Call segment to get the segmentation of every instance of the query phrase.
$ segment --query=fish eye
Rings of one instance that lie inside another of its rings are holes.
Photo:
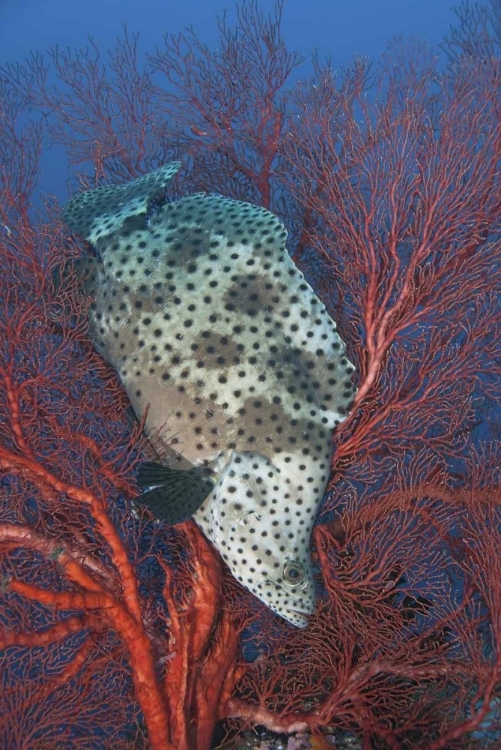
[[[282,576],[287,583],[294,584],[299,584],[303,582],[305,578],[305,571],[303,566],[299,562],[293,561],[288,561],[284,566],[282,573]]]

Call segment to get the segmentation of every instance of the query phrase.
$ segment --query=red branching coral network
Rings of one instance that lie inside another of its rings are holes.
[[[442,67],[425,44],[394,42],[374,66],[358,59],[338,75],[316,60],[312,77],[299,80],[301,58],[288,51],[281,35],[282,2],[268,18],[253,0],[240,6],[235,28],[220,20],[220,45],[215,53],[193,32],[167,37],[164,48],[142,61],[137,38],[127,30],[108,58],[92,41],[87,50],[55,51],[0,70],[0,260],[0,746],[7,749],[134,748],[189,750],[240,747],[253,727],[303,736],[312,748],[329,748],[337,730],[351,731],[362,748],[495,748],[501,740],[501,559],[499,454],[501,223],[501,4],[461,7],[456,25],[444,45]],[[76,293],[76,278],[64,274],[64,262],[91,252],[67,234],[56,198],[38,199],[41,154],[48,143],[65,148],[73,190],[129,180],[176,157],[184,163],[169,199],[194,191],[213,191],[266,206],[279,215],[288,228],[290,252],[329,309],[357,367],[358,390],[352,412],[335,435],[331,482],[311,540],[319,593],[317,609],[307,629],[298,630],[273,615],[230,577],[216,553],[191,521],[170,529],[134,509],[134,466],[145,456],[140,424],[131,430],[126,417],[127,400],[117,379],[88,341],[85,303]]]

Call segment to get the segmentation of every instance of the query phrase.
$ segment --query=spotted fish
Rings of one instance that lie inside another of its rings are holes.
[[[192,194],[169,204],[164,197],[166,185],[181,165],[175,161],[125,185],[103,187],[77,195],[67,205],[62,216],[72,231],[90,241],[97,254],[78,263],[84,291],[92,298],[89,311],[90,335],[96,348],[117,371],[138,417],[146,413],[145,432],[164,453],[162,464],[145,463],[138,472],[138,485],[146,490],[140,498],[161,520],[176,524],[192,516],[223,557],[235,577],[276,613],[295,625],[303,628],[316,603],[309,549],[310,533],[330,472],[332,430],[345,418],[354,395],[353,368],[331,317],[286,253],[286,230],[278,218],[261,207],[211,194]]]

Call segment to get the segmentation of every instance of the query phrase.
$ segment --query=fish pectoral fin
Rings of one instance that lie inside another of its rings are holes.
[[[136,480],[137,484],[140,488],[147,487],[151,487],[154,485],[162,484],[169,480],[170,476],[175,470],[156,461],[146,461],[139,464],[136,474]]]
[[[204,467],[196,467],[186,470],[173,469],[156,462],[145,462],[138,467],[136,479],[139,488],[152,487],[137,498],[136,502],[147,507],[158,519],[170,525],[176,525],[189,519],[201,506],[214,487],[215,481],[211,471]]]

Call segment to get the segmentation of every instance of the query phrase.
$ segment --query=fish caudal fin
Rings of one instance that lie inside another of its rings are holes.
[[[74,233],[84,237],[90,242],[95,245],[100,238],[111,235],[120,229],[128,218],[135,217],[142,215],[146,216],[151,205],[163,190],[169,181],[180,168],[181,162],[172,162],[142,177],[122,185],[110,185],[80,193],[69,201],[62,214],[63,220]]]
[[[189,519],[201,506],[214,487],[215,481],[210,470],[204,467],[196,467],[186,470],[173,469],[155,462],[145,462],[138,467],[136,478],[139,488],[152,487],[137,498],[136,502],[147,507],[158,519],[170,525],[176,525]]]

